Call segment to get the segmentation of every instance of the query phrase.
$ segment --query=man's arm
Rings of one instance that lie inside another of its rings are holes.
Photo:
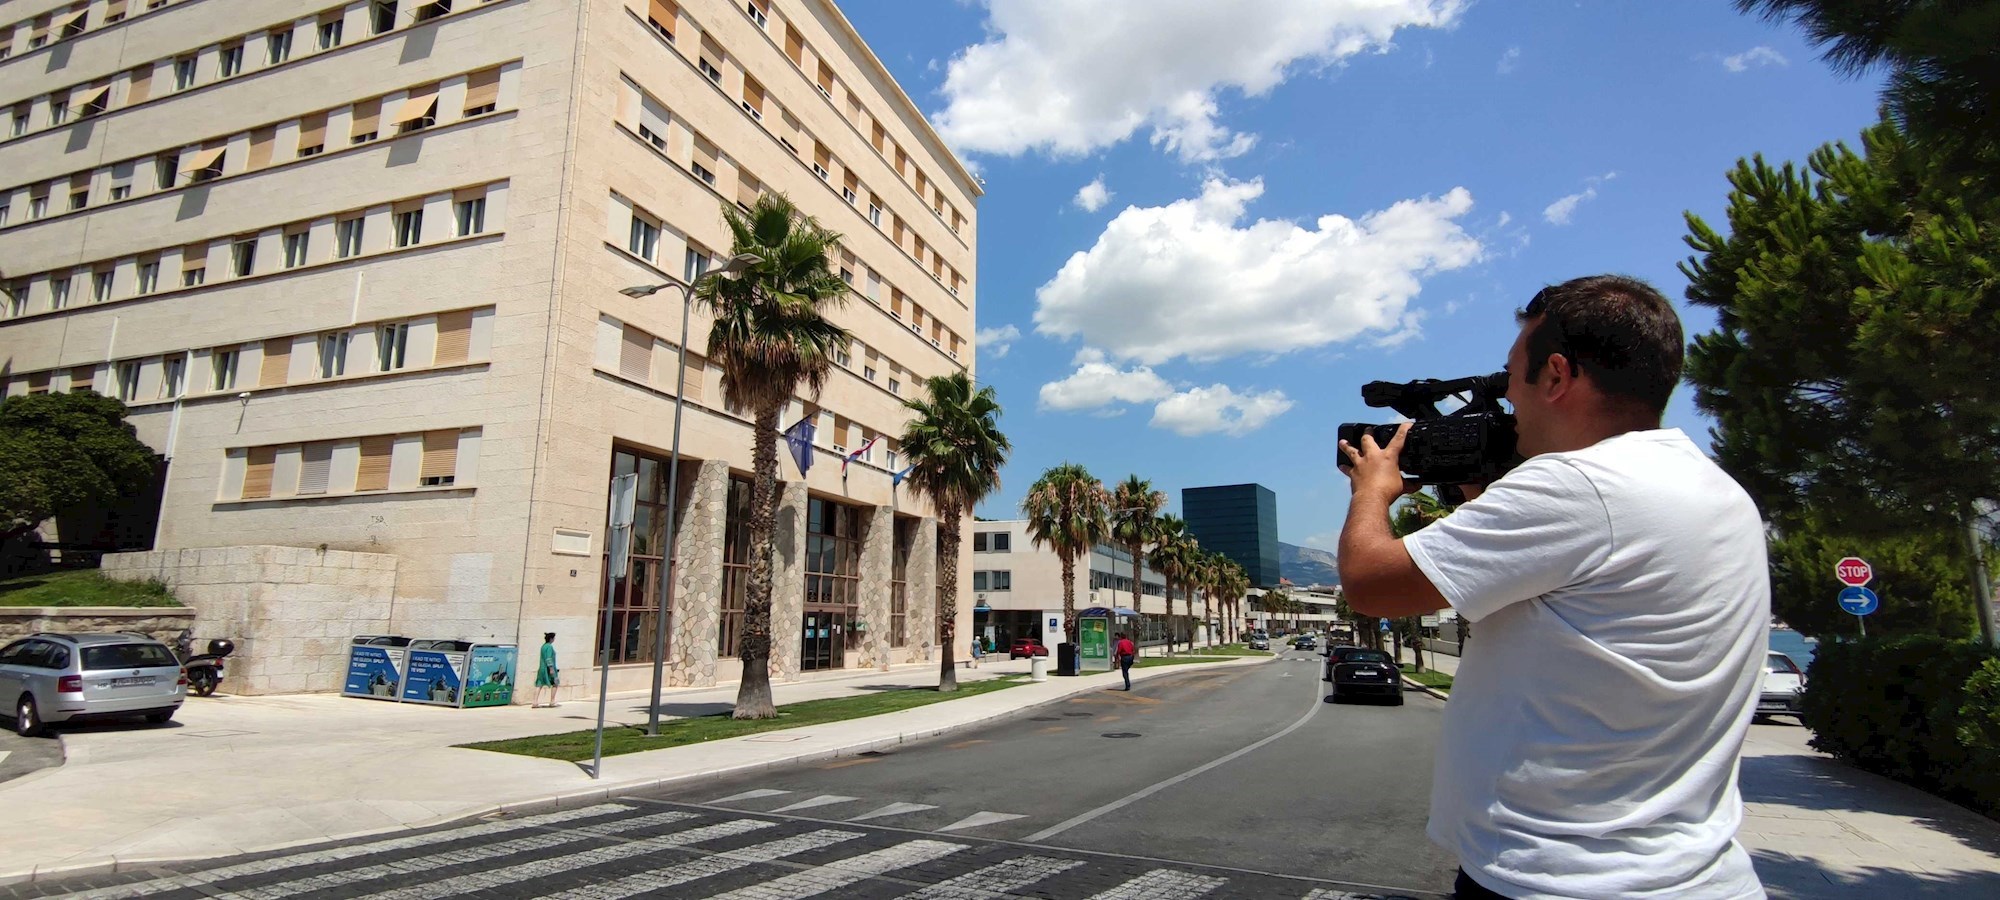
[[[1444,596],[1414,562],[1401,540],[1395,537],[1389,526],[1390,499],[1357,490],[1353,496],[1339,543],[1337,560],[1344,597],[1352,610],[1362,615],[1391,618],[1428,614],[1449,606]]]

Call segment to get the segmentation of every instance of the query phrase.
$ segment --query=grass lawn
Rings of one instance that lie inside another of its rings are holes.
[[[1179,655],[1172,657],[1140,657],[1134,667],[1139,668],[1213,662],[1234,656],[1249,655],[1265,656],[1270,654],[1261,653],[1243,654],[1190,655],[1183,651]]]
[[[1410,664],[1403,664],[1403,672],[1404,676],[1420,684],[1442,691],[1448,692],[1451,688],[1454,680],[1452,675],[1432,670],[1428,670],[1421,672],[1412,671]]]
[[[608,756],[687,745],[778,730],[843,721],[888,713],[997,691],[1027,683],[1025,675],[961,683],[956,692],[941,693],[927,687],[873,692],[854,696],[806,701],[780,706],[775,720],[736,720],[722,714],[661,722],[659,737],[647,737],[642,727],[606,725],[603,753]],[[466,748],[570,761],[591,760],[595,730],[588,729],[557,734],[458,745]]]
[[[0,607],[181,607],[164,584],[156,580],[140,582],[122,582],[108,579],[96,570],[72,570],[14,577],[0,581]]]
[[[1266,657],[1274,655],[1271,651],[1261,650],[1252,650],[1241,644],[1225,644],[1212,647],[1197,647],[1192,651],[1192,655],[1211,657]],[[1175,651],[1179,655],[1189,655],[1190,651],[1184,649]]]

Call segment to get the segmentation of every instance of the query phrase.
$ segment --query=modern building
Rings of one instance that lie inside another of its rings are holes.
[[[1189,531],[1205,549],[1222,553],[1243,567],[1254,587],[1276,587],[1281,576],[1275,492],[1258,484],[1233,485],[1187,488],[1182,491],[1182,515]]]
[[[971,585],[975,606],[974,631],[1004,649],[1015,638],[1034,637],[1052,648],[1064,641],[1062,616],[1064,612],[1060,557],[1052,550],[1029,540],[1026,520],[976,521],[971,528]],[[1075,561],[1073,602],[1077,611],[1094,607],[1133,609],[1143,614],[1143,633],[1136,638],[1142,643],[1164,643],[1171,632],[1176,643],[1185,643],[1191,627],[1197,641],[1206,641],[1212,622],[1206,597],[1198,593],[1194,602],[1194,623],[1187,622],[1187,604],[1177,585],[1170,612],[1167,607],[1164,577],[1141,561],[1140,607],[1132,606],[1132,564],[1126,548],[1099,544],[1087,558]]]
[[[777,190],[844,237],[834,264],[855,295],[832,315],[857,338],[820,396],[795,399],[784,424],[817,415],[820,462],[805,475],[783,460],[773,674],[925,660],[935,643],[935,514],[892,486],[908,399],[927,377],[973,367],[978,185],[831,0],[7,0],[0,10],[0,379],[9,394],[90,389],[125,400],[141,437],[167,459],[154,551],[115,568],[165,576],[200,613],[200,634],[238,640],[237,686],[255,692],[334,689],[348,634],[365,633],[537,643],[554,630],[568,694],[596,691],[591,646],[608,612],[613,690],[649,684],[655,629],[665,629],[670,683],[733,681],[748,555],[744,536],[753,429],[701,352],[710,320],[696,309],[685,354],[680,293],[621,296],[627,286],[688,283],[730,254],[723,211]],[[627,571],[606,573],[608,484],[624,472],[639,476],[637,524]],[[684,398],[676,554],[663,558],[675,397]]]

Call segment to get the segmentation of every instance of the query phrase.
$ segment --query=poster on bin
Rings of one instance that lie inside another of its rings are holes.
[[[458,668],[466,654],[427,650],[414,650],[409,653],[408,666],[402,692],[402,702],[458,707],[463,682]]]
[[[343,691],[343,695],[397,701],[403,683],[400,668],[402,651],[385,646],[350,646],[348,671]]]
[[[475,646],[470,650],[463,707],[505,706],[511,704],[518,653],[517,647],[511,646]]]

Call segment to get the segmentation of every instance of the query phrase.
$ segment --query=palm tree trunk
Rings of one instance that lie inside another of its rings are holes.
[[[1194,648],[1195,633],[1197,632],[1193,601],[1195,592],[1192,583],[1184,595],[1184,607],[1186,611],[1189,629],[1188,638],[1188,649],[1191,654]]]
[[[1061,581],[1063,588],[1063,630],[1064,640],[1073,644],[1076,640],[1077,609],[1075,604],[1074,581],[1074,557],[1067,551],[1059,552],[1061,567]]]
[[[1141,569],[1141,557],[1142,543],[1135,542],[1127,546],[1132,557],[1133,575],[1132,591],[1133,595],[1132,608],[1136,615],[1135,629],[1138,633],[1133,636],[1135,647],[1144,639],[1144,627],[1145,617],[1143,607]]]
[[[942,647],[940,677],[937,690],[941,692],[954,692],[957,687],[954,652],[957,642],[955,627],[956,604],[958,592],[958,562],[961,537],[961,511],[955,506],[940,510],[940,543],[937,562],[939,585],[937,599],[940,640]]]
[[[774,556],[773,539],[778,501],[776,443],[780,437],[778,425],[783,405],[773,404],[756,412],[753,446],[753,484],[749,525],[749,580],[746,589],[740,649],[742,671],[733,719],[761,719],[777,717],[770,682],[771,622]]]

